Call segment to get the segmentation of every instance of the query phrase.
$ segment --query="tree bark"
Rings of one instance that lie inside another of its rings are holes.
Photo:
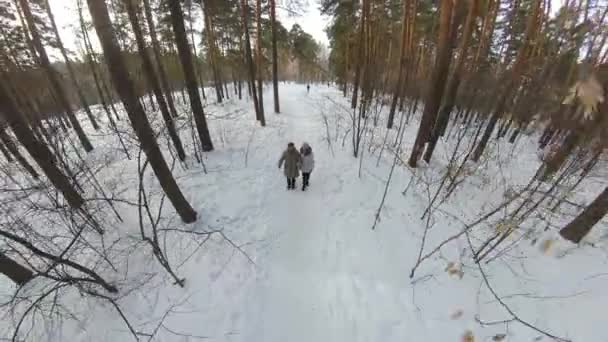
[[[253,99],[256,116],[256,119],[262,122],[263,118],[263,115],[261,115],[257,93],[256,86],[255,88],[256,73],[255,66],[252,55],[250,37],[248,23],[248,17],[249,7],[246,0],[241,0],[242,21],[244,32],[245,38],[244,42],[245,48],[245,56],[248,67],[249,79],[248,84],[248,88],[251,95]]]
[[[69,120],[77,135],[79,140],[86,152],[89,152],[94,149],[77,119],[72,109],[68,98],[62,83],[60,82],[58,73],[53,69],[45,49],[42,43],[41,38],[37,29],[35,23],[29,4],[27,0],[19,0],[22,9],[30,32],[32,36],[32,42],[39,57],[39,62],[41,66],[45,71],[53,89],[52,91],[55,93],[60,103],[66,112]]]
[[[587,206],[581,213],[563,228],[560,231],[560,235],[564,238],[575,243],[579,243],[592,229],[608,212],[608,187],[606,187],[595,199],[592,203]]]
[[[272,69],[273,85],[274,105],[274,109],[275,113],[280,113],[279,91],[278,82],[278,54],[276,32],[276,0],[270,0],[270,9],[272,41]]]
[[[158,73],[161,84],[164,89],[165,93],[166,101],[173,118],[178,116],[177,112],[175,108],[175,104],[174,99],[172,95],[172,89],[168,81],[166,72],[162,62],[161,49],[156,32],[156,29],[149,0],[143,0],[144,10],[150,36],[152,44],[152,49],[156,60]]]
[[[33,272],[27,268],[21,265],[15,261],[11,259],[4,254],[0,252],[0,272],[6,276],[19,286],[22,286],[33,278]]]
[[[184,149],[180,138],[176,130],[174,122],[164,98],[162,90],[158,79],[156,75],[152,61],[147,52],[147,48],[134,5],[131,0],[124,0],[130,22],[136,37],[136,43],[138,47],[138,51],[143,65],[143,70],[148,82],[152,89],[155,96],[170,137],[177,152],[178,156],[181,161],[184,161],[186,157]],[[149,102],[153,103],[152,97]]]
[[[451,61],[451,41],[450,43],[452,16],[454,1],[442,1],[440,9],[440,26],[439,30],[437,54],[430,84],[426,97],[424,111],[413,148],[408,163],[411,167],[415,168],[424,146],[429,139],[433,126],[436,120],[437,112],[440,106]]]
[[[261,44],[261,38],[262,34],[261,27],[261,0],[256,0],[256,23],[257,27],[256,34],[256,53],[257,67],[258,89],[258,104],[260,108],[261,125],[265,127],[265,114],[263,100],[263,71],[262,62],[263,60]]]
[[[113,82],[122,100],[132,125],[139,139],[142,148],[147,156],[151,166],[159,181],[162,188],[180,216],[183,222],[190,223],[195,221],[197,214],[185,198],[175,180],[157,144],[154,133],[137,97],[133,83],[130,77],[115,36],[105,2],[96,0],[87,0],[94,25],[98,35]]]
[[[72,208],[77,209],[83,205],[84,201],[80,194],[76,191],[67,178],[56,165],[52,153],[46,145],[41,142],[36,138],[25,120],[23,115],[17,108],[12,98],[11,98],[4,85],[0,85],[0,103],[6,119],[13,132],[17,138],[36,162],[54,186],[62,193],[66,200]]]
[[[171,21],[176,41],[179,56],[183,70],[186,84],[195,121],[199,137],[203,151],[213,151],[213,146],[201,100],[199,93],[199,89],[192,59],[192,54],[190,50],[185,30],[184,20],[181,6],[179,1],[169,1],[171,16]]]

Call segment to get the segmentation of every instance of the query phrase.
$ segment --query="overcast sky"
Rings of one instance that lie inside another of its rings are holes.
[[[284,3],[289,0],[277,0],[277,15],[285,27],[288,29],[295,23],[299,24],[303,29],[314,37],[314,39],[325,45],[328,45],[328,40],[324,30],[330,18],[321,16],[318,7],[318,0],[299,0],[304,6],[297,16],[289,15],[290,12],[284,9]],[[51,7],[55,16],[57,24],[61,31],[61,35],[65,45],[72,51],[76,51],[76,47],[74,41],[74,33],[73,28],[69,25],[76,25],[78,20],[76,12],[75,0],[50,0]]]

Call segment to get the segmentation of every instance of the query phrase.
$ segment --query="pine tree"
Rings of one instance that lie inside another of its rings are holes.
[[[274,105],[274,109],[275,113],[280,113],[279,91],[278,80],[278,60],[277,37],[277,32],[276,25],[277,27],[276,16],[276,0],[270,0],[270,14],[272,37],[272,69],[273,87]]]
[[[135,36],[139,54],[142,61],[144,73],[148,81],[149,85],[152,89],[155,96],[170,137],[176,150],[180,160],[184,161],[186,157],[184,149],[180,138],[176,130],[174,122],[164,98],[163,93],[152,62],[147,49],[143,33],[140,26],[136,8],[131,1],[127,0],[125,3],[129,19],[131,23]]]
[[[426,95],[424,111],[422,117],[416,138],[408,163],[412,167],[416,167],[417,163],[425,144],[429,139],[443,95],[448,72],[451,61],[451,44],[450,39],[452,27],[452,23],[453,1],[442,1],[440,9],[440,24],[438,38],[436,59],[429,88]]]
[[[169,1],[169,5],[171,16],[171,21],[178,51],[184,75],[192,109],[203,151],[213,151],[213,145],[208,129],[206,119],[200,97],[199,93],[199,89],[192,59],[192,54],[190,50],[186,34],[182,9],[179,1]]]
[[[196,221],[197,214],[185,198],[174,178],[164,158],[156,141],[154,133],[143,109],[137,97],[133,83],[130,77],[115,36],[107,8],[104,2],[93,0],[87,0],[95,28],[105,56],[106,62],[115,86],[124,105],[129,118],[142,147],[159,182],[165,193],[184,222],[189,223]]]
[[[263,59],[262,52],[262,40],[261,17],[261,0],[256,0],[256,66],[258,90],[258,103],[260,115],[260,121],[262,126],[265,126],[265,116],[263,100],[263,70],[262,63]]]
[[[172,93],[172,89],[168,82],[166,70],[162,62],[161,47],[157,35],[156,29],[150,4],[150,0],[143,0],[144,10],[146,21],[148,26],[149,34],[152,44],[152,50],[155,56],[156,66],[160,82],[164,90],[166,101],[173,118],[178,116],[175,106],[174,99]]]
[[[250,87],[250,91],[252,95],[256,117],[256,119],[262,123],[262,125],[265,125],[264,118],[263,114],[260,111],[259,100],[257,92],[255,85],[256,77],[256,71],[255,66],[252,55],[249,28],[249,22],[248,18],[249,14],[249,8],[247,0],[240,0],[241,6],[241,13],[242,23],[244,34],[245,57],[248,68],[249,79],[248,86]]]
[[[458,56],[452,75],[446,87],[446,92],[442,107],[437,116],[423,159],[428,163],[430,160],[438,141],[439,137],[443,135],[448,123],[450,115],[454,107],[457,92],[460,84],[466,58],[468,51],[470,41],[477,10],[477,1],[470,1],[468,5],[468,11],[463,29]],[[454,20],[452,34],[454,37],[457,30],[457,24],[458,20]]]
[[[72,63],[68,56],[65,48],[62,41],[48,0],[45,0],[45,5],[48,17],[49,17],[51,25],[57,41],[57,44],[65,63],[68,71],[68,74],[75,88],[83,109],[92,125],[95,130],[99,130],[99,126],[90,109],[81,87],[80,86],[77,80]]]
[[[25,120],[23,114],[19,111],[5,85],[0,85],[0,103],[4,104],[5,112],[5,118],[18,140],[25,148],[47,177],[57,190],[62,193],[66,200],[72,208],[77,209],[83,205],[84,201],[80,194],[75,190],[66,176],[57,166],[53,155],[47,146],[36,138]]]
[[[93,148],[89,140],[74,113],[62,83],[60,82],[58,73],[52,66],[41,40],[41,37],[35,24],[34,18],[31,11],[29,2],[26,0],[19,0],[20,6],[23,11],[27,25],[32,37],[32,43],[38,56],[38,60],[41,66],[45,71],[53,89],[52,90],[65,111],[69,121],[76,133],[85,151],[90,152]]]

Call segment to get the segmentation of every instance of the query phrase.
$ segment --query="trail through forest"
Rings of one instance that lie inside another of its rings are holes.
[[[377,190],[360,183],[357,173],[357,162],[347,153],[339,153],[333,158],[324,140],[325,129],[317,104],[323,101],[323,86],[314,87],[310,94],[306,94],[304,86],[283,87],[282,113],[276,116],[282,126],[281,133],[277,138],[277,148],[284,148],[287,141],[293,141],[298,145],[305,141],[314,147],[317,166],[313,173],[310,188],[306,191],[287,192],[280,170],[270,170],[265,177],[272,179],[264,205],[263,224],[267,226],[267,237],[273,241],[264,255],[257,261],[261,274],[251,293],[249,328],[243,340],[286,341],[347,341],[385,340],[405,331],[404,317],[408,317],[408,306],[398,300],[407,292],[407,274],[394,274],[394,259],[370,229],[370,216],[365,214],[377,201],[365,201],[376,197]],[[266,161],[276,168],[277,152],[276,157]],[[373,309],[379,305],[383,310]]]

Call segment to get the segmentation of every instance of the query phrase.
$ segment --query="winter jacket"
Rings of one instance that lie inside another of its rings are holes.
[[[301,148],[300,150],[302,162],[301,163],[301,171],[304,173],[310,173],[313,171],[315,162],[314,161],[314,155],[312,151],[312,148],[306,143],[304,143]]]
[[[301,156],[299,152],[298,152],[296,148],[289,148],[284,151],[280,159],[278,165],[280,169],[284,165],[284,173],[287,178],[295,178],[299,177],[299,170],[301,163]]]

